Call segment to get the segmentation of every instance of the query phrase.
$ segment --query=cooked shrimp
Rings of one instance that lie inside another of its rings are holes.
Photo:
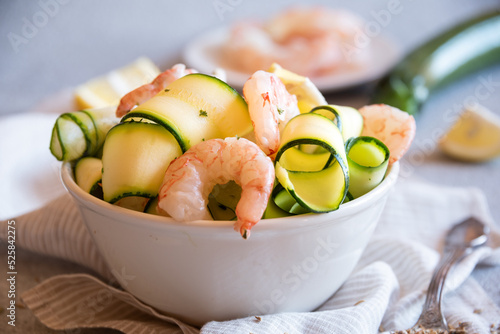
[[[289,94],[283,82],[274,74],[260,70],[252,75],[245,83],[243,89],[243,94],[247,102],[251,119],[254,127],[255,138],[258,145],[267,155],[272,155],[277,152],[280,144],[280,132],[289,120],[300,113],[297,102],[296,96]]]
[[[284,11],[264,22],[240,22],[232,27],[230,35],[222,49],[222,54],[227,64],[241,71],[252,73],[258,69],[267,68],[274,62],[280,63],[284,67],[296,73],[309,77],[320,76],[338,71],[355,69],[367,65],[371,58],[372,47],[367,44],[364,31],[365,23],[364,19],[353,12],[325,7],[296,6]]]
[[[275,175],[272,161],[259,148],[255,143],[243,138],[228,138],[224,139],[213,139],[201,142],[193,146],[180,157],[173,161],[167,169],[159,194],[158,208],[179,221],[188,221],[204,219],[211,219],[207,208],[208,196],[215,184],[223,184],[233,180],[242,187],[241,197],[236,208],[237,221],[234,226],[235,230],[240,232],[243,238],[248,238],[252,227],[260,220],[266,208],[273,185]]]
[[[128,93],[122,97],[116,111],[116,116],[121,117],[123,116],[135,107],[135,106],[144,102],[151,98],[167,87],[172,82],[188,74],[194,73],[198,72],[193,69],[186,69],[185,64],[176,64],[171,68],[159,74],[151,83],[145,84]]]
[[[362,32],[364,21],[361,17],[354,13],[346,10],[334,9],[318,6],[295,6],[278,14],[265,23],[265,28],[274,40],[280,43],[285,43],[292,39],[299,38],[310,39],[327,35],[335,36],[336,39],[343,40],[351,40],[355,38],[355,35]]]
[[[400,159],[406,152],[409,148],[416,132],[416,125],[414,117],[403,111],[391,106],[383,104],[376,104],[363,107],[359,110],[363,117],[364,122],[362,135],[374,137],[382,141],[388,147],[390,154],[389,163],[391,164]]]

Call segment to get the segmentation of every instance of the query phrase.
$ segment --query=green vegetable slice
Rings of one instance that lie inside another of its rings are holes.
[[[157,195],[166,170],[171,161],[182,154],[180,147],[172,135],[161,126],[153,123],[125,122],[117,125],[109,131],[104,145],[102,161],[103,165],[102,186],[105,201],[123,206],[131,206],[142,211],[147,202],[140,198],[153,198]],[[137,197],[134,199],[121,200],[126,197]]]
[[[342,135],[339,129],[330,119],[315,113],[299,114],[289,121],[282,134],[281,145],[276,156],[276,177],[281,184],[296,201],[302,207],[313,212],[328,212],[337,209],[344,199],[348,190],[349,178],[349,173],[346,154]],[[315,154],[307,154],[305,158],[307,162],[301,164],[299,159],[293,159],[298,154],[297,145],[305,144],[318,145],[326,150],[327,154],[321,153],[319,157]],[[292,210],[297,212],[297,207]],[[288,149],[293,151],[287,153]]]
[[[275,200],[276,195],[282,190],[286,192],[283,187],[279,182],[275,181],[274,183],[274,187],[269,200],[265,211],[262,218],[264,219],[277,218],[290,216],[293,215],[289,212],[284,210],[279,206],[277,204]],[[297,203],[294,198],[293,200],[295,202],[293,203]],[[279,205],[279,200],[278,203]]]
[[[100,159],[93,157],[84,157],[77,162],[74,169],[75,179],[76,183],[86,192],[91,194],[97,197],[102,197],[102,190],[100,185],[102,178],[102,162]]]
[[[287,213],[292,214],[298,214],[309,213],[310,211],[299,204],[296,200],[283,186],[279,185],[273,192],[272,197],[273,201],[278,208]]]
[[[265,211],[262,218],[264,219],[268,219],[286,217],[291,215],[290,213],[285,211],[278,207],[274,201],[275,200],[269,200]]]
[[[151,198],[140,195],[142,196],[133,196],[129,195],[131,196],[126,196],[121,198],[114,202],[113,203],[114,205],[132,210],[140,212],[144,212],[145,208],[149,202]]]
[[[346,141],[351,138],[360,136],[362,132],[363,128],[363,118],[361,114],[357,109],[350,107],[346,106],[330,105],[332,107],[336,110],[340,117],[342,121],[343,126],[342,127],[342,134],[344,141]]]
[[[342,120],[339,114],[336,109],[332,106],[328,105],[321,105],[323,106],[318,106],[310,110],[311,113],[316,113],[324,116],[333,121],[337,126],[342,133]]]
[[[300,148],[293,146],[286,150],[285,149],[280,157],[280,163],[282,167],[292,171],[317,171],[326,167],[331,162],[331,153],[321,147],[321,152],[317,153],[318,149],[318,145],[310,144],[300,144]],[[309,149],[311,150],[305,150],[305,147]]]
[[[336,109],[329,105],[321,105],[311,109],[309,112],[319,114],[326,117],[336,124],[340,131],[342,131],[342,121],[340,116]],[[324,148],[320,147],[321,146],[304,144],[300,146],[300,150],[309,154],[316,153],[323,153],[328,152]]]
[[[83,156],[88,155],[91,150],[91,141],[95,139],[95,130],[94,125],[88,114],[78,111],[79,112],[65,113],[58,117],[53,128],[50,149],[52,154],[60,161],[70,161],[75,160]]]
[[[252,124],[250,119],[246,102],[238,92],[224,82],[212,76],[197,73],[187,75],[174,81],[166,89],[144,103],[138,106],[121,119],[140,118],[148,119],[165,127],[175,137],[184,153],[191,146],[204,140],[237,136],[243,137],[252,131]]]
[[[347,158],[350,173],[349,192],[353,198],[357,198],[365,194],[377,186],[383,179],[387,171],[390,153],[386,145],[376,138],[365,136],[360,136],[349,140],[346,144]]]
[[[354,200],[354,198],[350,192],[347,192],[347,194],[342,204],[346,203],[350,201]]]
[[[314,108],[309,112],[317,113],[322,115],[330,119],[335,122],[341,131],[344,141],[346,141],[350,138],[360,136],[363,128],[363,117],[357,109],[350,107],[346,106],[332,105],[326,105]]]
[[[208,202],[207,206],[209,211],[211,215],[214,220],[236,220],[236,207],[241,197],[241,186],[232,180],[227,183],[223,184],[216,184],[211,192],[208,197]]]
[[[155,215],[159,215],[160,214],[157,209],[158,201],[159,201],[158,196],[155,197],[149,200],[144,209],[144,212],[147,213]]]
[[[77,111],[60,115],[57,119],[54,125],[50,145],[50,151],[59,161],[71,161],[79,159],[85,156],[93,156],[97,155],[102,147],[106,135],[110,128],[118,123],[119,119],[115,117],[115,107],[108,107],[106,108]]]

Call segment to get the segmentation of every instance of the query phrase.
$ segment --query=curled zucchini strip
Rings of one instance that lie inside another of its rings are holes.
[[[237,220],[236,212],[236,208],[239,201],[241,197],[241,192],[242,190],[240,185],[233,181],[231,181],[225,184],[216,184],[211,192],[208,196],[208,202],[207,206],[211,216],[215,220]]]
[[[104,145],[102,163],[103,167],[102,180],[103,197],[105,201],[122,206],[143,211],[144,207],[150,198],[157,196],[166,170],[172,160],[180,156],[182,152],[175,138],[161,126],[153,123],[133,122],[123,122],[112,128],[109,132]]]
[[[224,82],[210,75],[196,73],[187,75],[171,83],[165,90],[138,106],[123,117],[122,121],[133,118],[146,119],[163,126],[174,136],[183,152],[187,151],[190,147],[204,140],[237,136],[243,137],[252,131],[252,123],[250,119],[246,102],[238,92]]]
[[[312,109],[310,112],[317,113],[322,115],[332,120],[339,128],[342,134],[344,141],[346,141],[351,138],[360,136],[363,128],[363,117],[357,109],[350,107],[346,106],[332,105],[323,105]]]
[[[150,199],[147,203],[144,209],[144,212],[147,213],[155,215],[161,215],[161,214],[157,209],[158,200],[158,196],[155,197]]]
[[[318,106],[310,110],[311,113],[316,113],[324,116],[333,121],[337,126],[342,133],[342,120],[339,114],[336,109],[332,106],[328,105],[321,105],[323,106]]]
[[[102,147],[104,140],[109,129],[118,123],[119,119],[115,117],[115,107],[107,107],[105,108],[77,111],[63,114],[58,117],[54,125],[50,145],[50,151],[59,161],[72,161],[85,156],[93,156],[97,154]]]
[[[102,180],[102,160],[94,157],[85,157],[77,161],[74,169],[75,179],[76,183],[86,192],[102,199],[102,188],[100,184]]]
[[[312,212],[306,208],[302,207],[290,193],[280,184],[273,190],[273,192],[271,195],[273,200],[272,202],[282,211],[292,215],[296,214],[300,214]]]
[[[350,174],[349,193],[355,198],[362,196],[377,186],[383,179],[387,171],[389,158],[389,150],[385,144],[376,138],[365,136],[360,136],[349,140],[346,144],[347,158]]]
[[[330,119],[315,113],[299,114],[288,122],[282,134],[281,145],[276,156],[276,176],[279,182],[300,206],[312,212],[329,212],[337,209],[344,199],[347,193],[349,182],[349,173],[346,154],[343,140],[340,130]],[[308,154],[297,149],[297,145],[316,145],[322,147],[327,152],[318,154]],[[298,208],[294,207],[293,211],[298,212]]]

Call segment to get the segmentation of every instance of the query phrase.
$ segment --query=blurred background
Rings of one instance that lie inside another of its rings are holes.
[[[359,14],[369,22],[378,23],[381,33],[394,39],[404,52],[411,50],[434,35],[458,22],[483,12],[500,9],[499,0],[423,0],[419,1],[403,0],[360,1],[320,0],[311,1],[215,0],[170,0],[122,1],[26,0],[0,1],[0,99],[2,103],[1,114],[25,112],[42,99],[62,89],[75,86],[87,80],[129,63],[140,56],[148,56],[163,70],[179,61],[183,47],[193,38],[209,29],[231,24],[244,18],[267,18],[294,4],[316,4],[349,9]],[[392,7],[397,8],[397,13],[386,20],[382,14]]]

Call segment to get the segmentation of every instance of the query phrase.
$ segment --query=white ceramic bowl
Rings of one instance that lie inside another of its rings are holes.
[[[79,188],[74,181],[69,163],[64,164],[62,170],[63,183],[76,201],[85,222],[100,252],[124,289],[161,312],[174,316],[190,324],[199,325],[211,320],[227,320],[241,317],[291,311],[312,311],[328,299],[345,281],[358,261],[374,230],[386,201],[388,193],[396,181],[400,166],[396,163],[390,168],[384,181],[376,188],[364,196],[342,205],[338,211],[322,214],[311,214],[261,221],[253,227],[250,239],[244,240],[233,228],[233,221],[196,221],[188,223],[180,223],[168,218],[136,212],[117,207],[93,197]]]

